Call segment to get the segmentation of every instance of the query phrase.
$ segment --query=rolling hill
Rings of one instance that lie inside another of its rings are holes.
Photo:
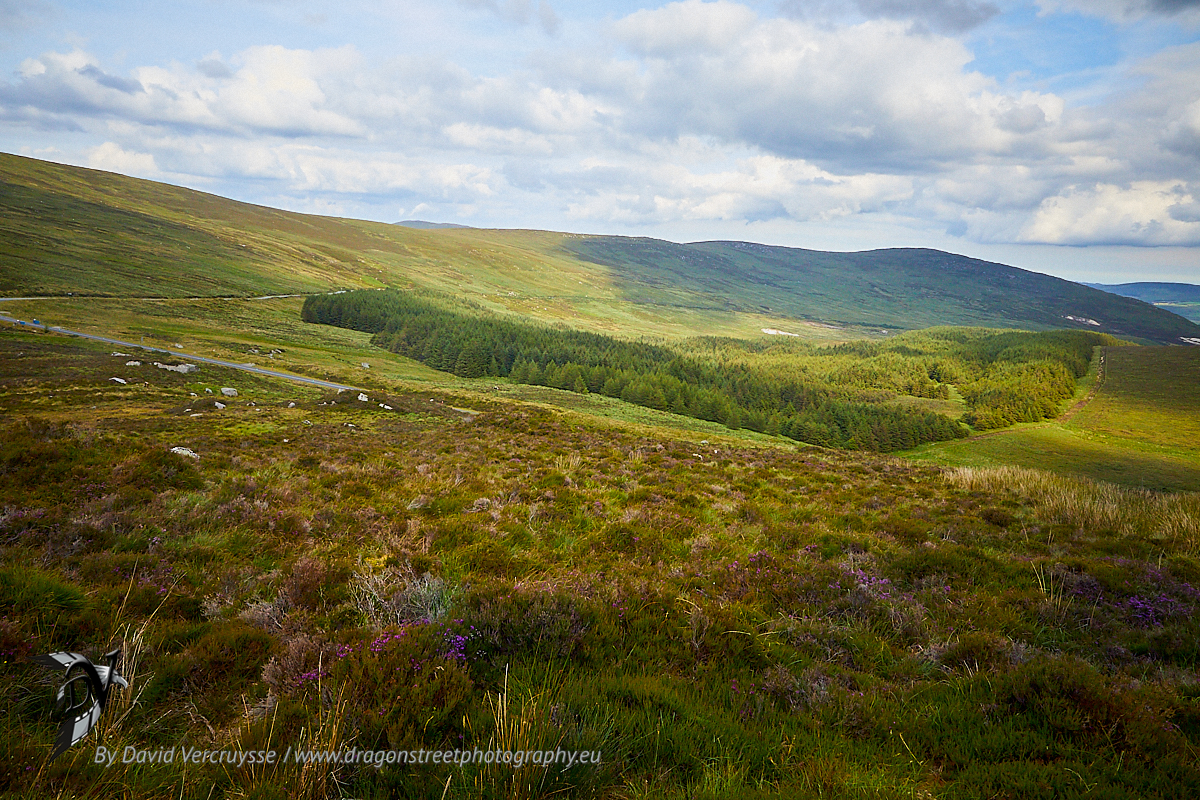
[[[707,242],[682,245],[653,240],[612,237],[591,237],[569,242],[566,246],[581,257],[608,266],[624,279],[631,297],[647,302],[670,302],[679,285],[731,306],[840,323],[891,328],[917,328],[943,324],[1033,329],[1078,328],[1161,342],[1177,342],[1197,325],[1144,303],[1043,274],[929,249],[886,249],[853,253],[824,252],[737,242]]]
[[[624,335],[757,335],[762,328],[807,324],[810,332],[829,326],[895,330],[942,324],[1047,329],[1075,326],[1162,344],[1200,335],[1200,326],[1148,304],[1040,274],[932,250],[884,250],[856,253],[831,253],[736,242],[680,244],[656,240],[531,231],[460,228],[427,229],[285,212],[160,183],[9,155],[0,155],[0,294],[195,297],[312,293],[346,288],[421,287],[467,297],[490,309]]]
[[[1194,322],[1200,322],[1200,286],[1185,283],[1163,282],[1136,282],[1112,285],[1091,283],[1085,285],[1114,294],[1138,299],[1176,313]]]

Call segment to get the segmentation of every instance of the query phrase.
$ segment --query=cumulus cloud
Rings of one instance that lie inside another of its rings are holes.
[[[1079,245],[1111,244],[1162,245],[1200,245],[1200,222],[1197,218],[1197,197],[1187,187],[1177,183],[1141,181],[1125,186],[1102,184],[1086,187],[1071,187],[1061,194],[1045,199],[1019,238],[1027,242]]]
[[[48,114],[105,116],[152,124],[165,124],[234,131],[259,131],[287,135],[352,135],[362,132],[359,123],[330,107],[327,101],[332,90],[339,90],[351,80],[358,60],[353,48],[311,51],[289,50],[278,46],[253,47],[240,54],[240,66],[229,78],[213,77],[213,59],[201,62],[209,67],[195,72],[177,64],[164,67],[140,67],[129,78],[106,73],[92,56],[77,49],[69,53],[48,53],[20,65],[20,83],[0,88],[0,105],[32,109]]]
[[[943,161],[1011,152],[1022,135],[1059,120],[1064,104],[1058,96],[1036,93],[1006,94],[989,78],[964,68],[974,57],[961,42],[948,37],[915,33],[899,22],[873,21],[832,29],[792,20],[760,20],[746,8],[730,3],[687,0],[657,10],[637,12],[616,25],[615,33],[631,52],[644,57],[643,69],[628,92],[640,102],[626,113],[627,124],[643,135],[670,137],[689,134],[716,136],[728,141],[749,144],[782,156],[812,160],[838,169],[901,170]]]
[[[137,177],[150,178],[160,177],[161,173],[152,154],[127,151],[114,142],[108,141],[97,147],[90,150],[87,156],[87,165],[93,168]]]

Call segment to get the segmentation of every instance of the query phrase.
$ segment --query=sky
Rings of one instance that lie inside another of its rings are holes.
[[[888,247],[932,247],[1082,281],[1170,280],[1200,283],[1200,0],[687,0],[663,3],[616,0],[196,0],[186,4],[85,0],[0,0],[0,151],[134,175],[290,210],[393,222],[405,219],[698,241],[724,239],[843,251]]]

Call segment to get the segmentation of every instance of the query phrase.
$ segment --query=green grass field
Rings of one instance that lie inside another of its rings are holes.
[[[948,466],[988,466],[1011,465],[1049,470],[1058,474],[1076,475],[1126,486],[1168,491],[1200,491],[1200,347],[1125,347],[1105,349],[1106,379],[1095,397],[1066,421],[1028,425],[959,441],[929,445],[905,455],[915,460]],[[1092,373],[1080,381],[1077,401],[1086,397],[1096,376],[1094,360]]]

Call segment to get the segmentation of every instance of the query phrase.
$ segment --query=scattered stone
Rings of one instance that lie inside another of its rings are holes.
[[[202,413],[194,413],[189,415],[192,418],[196,418],[202,416]]]
[[[114,352],[113,351],[112,356],[117,357],[129,357],[130,354],[127,354],[118,352]]]
[[[362,368],[366,369],[370,369],[370,364],[366,362],[361,362],[361,364]]]
[[[224,387],[220,389],[221,394],[228,397],[234,397],[238,396],[238,391],[234,388],[228,387]]]
[[[196,460],[200,460],[200,456],[190,449],[183,447],[172,447],[170,452],[178,455]]]
[[[213,392],[211,388],[205,388],[205,393],[209,394],[213,394]]]
[[[363,393],[359,393],[357,399],[361,402],[369,402],[368,396]]]
[[[304,424],[307,425],[313,425],[313,423],[309,420],[304,420]]]
[[[214,407],[219,410],[223,410],[227,407],[226,404],[217,401],[214,402]]]
[[[141,366],[141,362],[136,360],[131,360],[126,362],[125,366]]]
[[[295,402],[289,402],[287,408],[295,408],[296,406]]]
[[[195,393],[190,391],[189,396],[193,397],[197,397],[198,395]]]
[[[109,380],[125,386],[128,382],[124,379],[117,377],[113,377]]]

